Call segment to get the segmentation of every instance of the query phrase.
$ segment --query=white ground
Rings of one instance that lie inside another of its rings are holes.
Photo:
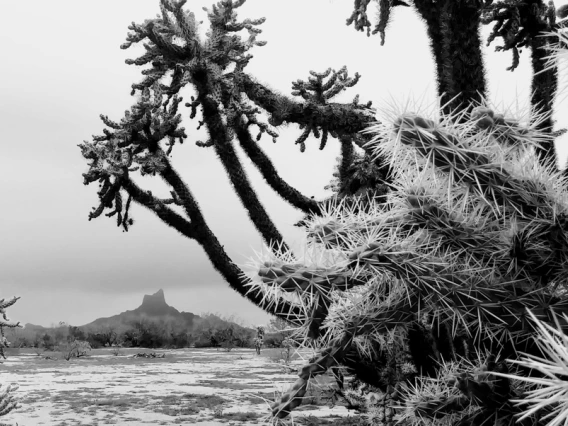
[[[269,402],[250,396],[260,393],[272,400],[283,391],[287,390],[297,377],[294,373],[286,373],[282,367],[269,358],[256,356],[253,350],[245,349],[223,352],[212,349],[184,349],[165,351],[166,359],[135,359],[125,355],[116,357],[104,354],[105,350],[95,351],[99,354],[67,362],[45,360],[33,354],[11,356],[0,365],[0,384],[17,383],[20,387],[16,393],[22,399],[22,408],[0,419],[6,423],[21,426],[50,425],[56,426],[101,425],[174,425],[197,424],[201,426],[264,424],[268,422]],[[321,407],[305,406],[290,417],[311,415],[321,417],[350,415],[344,407]],[[212,395],[225,398],[225,402],[214,407],[202,408],[190,414],[184,413],[184,408],[190,410],[196,400],[195,395]],[[251,412],[262,414],[263,418],[243,422],[214,417],[213,408],[222,409],[222,413]],[[302,360],[292,362],[293,366],[302,365]]]

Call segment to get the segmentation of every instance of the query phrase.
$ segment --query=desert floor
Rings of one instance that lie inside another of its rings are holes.
[[[259,357],[253,349],[234,349],[229,352],[209,348],[203,349],[155,350],[157,354],[165,353],[165,359],[132,358],[136,352],[155,352],[148,349],[122,349],[120,355],[114,356],[109,348],[92,350],[87,357],[66,361],[57,353],[43,353],[39,356],[31,349],[11,350],[7,359],[0,364],[0,385],[16,383],[20,386],[16,393],[20,398],[21,408],[0,419],[0,423],[23,426],[48,425],[66,426],[85,425],[183,425],[198,424],[199,426],[269,424],[269,403],[290,387],[297,377],[294,370],[303,364],[303,357],[310,354],[296,354],[288,367],[279,362],[280,349],[264,349]],[[304,405],[295,410],[287,423],[301,425],[326,425],[355,424],[356,414],[341,406],[327,407],[330,391],[325,391],[334,380],[328,375],[318,379],[319,386],[310,387]],[[45,359],[46,354],[59,359]]]

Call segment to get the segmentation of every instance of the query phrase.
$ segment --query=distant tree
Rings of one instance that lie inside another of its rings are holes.
[[[268,333],[267,340],[271,344],[277,347],[281,347],[283,342],[287,339],[291,338],[294,332],[295,328],[289,323],[280,318],[272,318],[266,328],[266,332]]]
[[[225,351],[231,351],[235,346],[236,337],[235,336],[235,329],[233,325],[231,325],[226,327],[219,329],[214,332],[212,336],[212,342],[216,346],[222,347]]]
[[[81,341],[85,341],[87,339],[87,335],[84,330],[76,326],[73,326],[69,325],[68,330],[68,336],[71,341],[77,340]]]
[[[138,330],[134,329],[125,330],[122,336],[123,345],[126,347],[138,347],[139,345],[139,338],[140,334]]]
[[[41,346],[42,342],[42,336],[40,332],[36,332],[32,342],[32,346],[35,348],[39,348]]]
[[[106,325],[106,326],[99,328],[95,333],[99,335],[100,339],[103,343],[103,346],[111,346],[118,340],[118,335],[114,326],[110,325]]]
[[[235,347],[242,348],[246,348],[251,347],[254,334],[252,330],[238,325],[234,327],[234,341]]]
[[[72,358],[77,358],[86,356],[88,352],[92,349],[89,343],[86,341],[73,340],[64,344],[60,346],[60,350],[64,359],[68,361]]]
[[[69,333],[69,326],[66,322],[61,321],[58,326],[53,328],[52,332],[53,342],[54,340],[54,345],[59,345],[68,342],[70,338]]]
[[[41,337],[42,341],[42,345],[45,350],[50,350],[48,351],[54,350],[55,344],[55,342],[53,338],[49,333],[45,332]]]
[[[191,335],[186,332],[170,332],[171,341],[171,345],[175,348],[183,348],[188,346],[189,344],[189,339]]]

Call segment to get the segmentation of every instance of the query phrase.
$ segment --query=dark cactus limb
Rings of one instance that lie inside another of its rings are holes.
[[[339,193],[345,192],[348,180],[350,167],[353,163],[355,152],[353,145],[352,139],[345,136],[340,137],[341,147],[341,163],[339,169],[339,179],[340,183],[339,188]]]
[[[432,329],[432,334],[436,343],[437,350],[438,350],[441,358],[447,362],[456,358],[456,352],[455,354],[454,344],[450,328],[447,322],[441,322],[439,318],[437,317],[434,322]]]
[[[438,92],[438,96],[441,97],[448,91],[447,79],[444,78],[444,65],[448,62],[447,53],[444,49],[440,18],[440,3],[429,0],[415,0],[414,5],[420,15],[426,23],[426,29],[434,59],[436,70],[436,75]]]
[[[408,332],[408,344],[409,350],[417,370],[420,375],[425,375],[431,377],[435,377],[440,360],[440,354],[436,346],[436,342],[431,330],[418,322],[414,321],[410,326]]]
[[[258,198],[234,149],[227,126],[223,122],[217,104],[208,94],[207,72],[196,71],[194,77],[202,107],[203,120],[207,126],[215,151],[227,173],[233,187],[255,227],[262,236],[267,245],[282,254],[291,252],[289,248]]]
[[[285,182],[278,174],[274,166],[269,158],[252,138],[248,129],[243,124],[236,127],[236,134],[241,146],[253,163],[261,173],[265,180],[274,191],[282,198],[290,204],[308,214],[320,214],[319,203],[313,199],[305,196]]]
[[[479,31],[481,11],[477,2],[458,0],[445,0],[441,16],[443,41],[442,46],[446,48],[447,55],[445,59],[443,76],[447,79],[447,95],[442,100],[444,113],[457,113],[470,109],[472,103],[481,103],[486,94],[486,87],[485,70],[481,48],[482,42]]]
[[[486,94],[486,82],[479,30],[480,20],[480,5],[476,2],[456,0],[448,0],[433,2],[429,0],[416,0],[414,4],[417,10],[426,23],[427,31],[435,63],[438,93],[443,105],[443,113],[447,114],[460,112],[469,108],[472,102],[480,102]]]
[[[466,333],[462,333],[454,338],[453,341],[454,350],[457,357],[461,357],[466,359],[470,359],[472,355],[473,351],[473,343],[471,338],[466,335]]]
[[[554,123],[552,119],[553,106],[558,84],[558,70],[557,66],[546,68],[546,57],[549,53],[545,48],[550,41],[551,43],[551,37],[536,36],[532,38],[530,42],[531,52],[531,61],[533,72],[533,76],[531,84],[531,107],[536,111],[538,116],[546,115],[544,119],[538,120],[537,127],[538,129],[550,134],[553,132]],[[550,140],[540,144],[542,145],[538,152],[542,162],[552,162],[556,165],[556,158],[554,146],[554,139],[551,134]]]
[[[192,219],[191,223],[166,206],[156,209],[157,200],[150,194],[140,189],[130,178],[124,178],[122,185],[134,201],[152,211],[165,223],[190,239],[195,239],[203,248],[214,267],[223,277],[231,288],[270,314],[283,318],[296,325],[300,325],[299,317],[301,313],[298,308],[292,306],[287,302],[283,302],[277,306],[266,303],[263,293],[259,290],[248,291],[248,285],[250,281],[243,272],[228,256],[223,247],[204,221],[196,204],[188,208],[192,213]],[[182,194],[186,191],[190,196],[188,188],[183,183],[185,190],[181,190],[181,179],[172,168],[168,167],[166,174],[162,177]],[[191,197],[183,197],[187,200],[194,199]]]
[[[355,345],[351,345],[345,355],[341,363],[346,367],[346,371],[347,373],[356,377],[360,381],[367,384],[384,390],[384,386],[382,385],[380,370],[386,367],[386,358],[380,354],[380,350],[377,346],[373,348],[373,353],[377,356],[370,360],[366,359],[361,356]]]
[[[250,100],[271,114],[270,125],[279,126],[285,122],[307,126],[312,125],[320,128],[324,128],[339,135],[352,135],[360,132],[376,122],[374,115],[367,109],[360,106],[355,106],[351,103],[344,104],[338,103],[328,103],[324,105],[319,105],[312,103],[298,102],[284,95],[278,93],[261,84],[243,72],[241,80],[241,88]],[[365,142],[371,139],[368,135],[360,134]]]
[[[309,381],[314,377],[325,373],[330,368],[336,366],[341,363],[352,342],[358,327],[358,323],[352,323],[342,335],[332,341],[330,346],[321,351],[317,356],[309,360],[309,363],[303,366],[298,375],[299,377],[289,391],[283,394],[279,400],[274,402],[271,406],[273,417],[281,419],[287,417],[293,409],[302,404],[303,396],[305,395]]]

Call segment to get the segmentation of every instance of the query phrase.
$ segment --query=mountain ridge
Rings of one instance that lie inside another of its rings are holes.
[[[159,289],[156,293],[150,295],[146,294],[143,297],[142,304],[137,308],[133,310],[128,310],[114,316],[99,318],[80,327],[83,328],[91,328],[100,326],[115,325],[118,321],[123,325],[129,325],[129,323],[146,318],[149,320],[161,319],[165,320],[169,319],[176,322],[181,321],[189,328],[193,328],[196,319],[200,319],[201,317],[190,312],[181,312],[175,308],[167,304],[165,300],[165,295],[163,289]]]
[[[138,322],[155,322],[163,324],[171,324],[173,328],[193,331],[198,325],[203,323],[210,327],[224,326],[233,325],[239,328],[250,328],[237,324],[232,321],[223,319],[213,313],[203,317],[189,312],[180,311],[166,302],[164,290],[160,288],[156,293],[143,296],[141,305],[132,310],[127,310],[118,314],[107,317],[102,317],[83,325],[77,327],[81,329],[96,331],[110,326],[118,332],[131,328]],[[42,333],[53,327],[47,327],[26,323],[23,328]]]

